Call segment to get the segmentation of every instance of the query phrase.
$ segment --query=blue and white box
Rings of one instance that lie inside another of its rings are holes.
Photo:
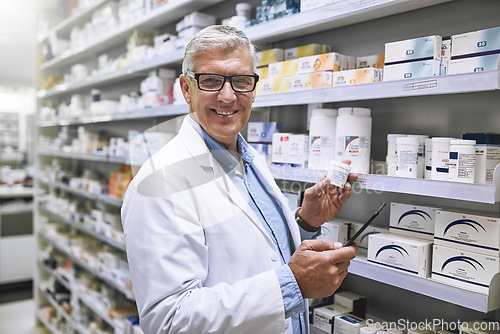
[[[455,249],[434,244],[433,251],[432,274],[431,279],[483,294],[488,294],[490,284],[492,279],[500,270],[500,266],[499,257],[490,256],[482,254]]]
[[[393,269],[399,270],[420,277],[429,277],[431,272],[431,266],[432,242],[426,240],[407,237],[391,234],[374,234],[369,236],[369,245],[367,258],[368,262],[375,263]]]
[[[476,31],[453,35],[451,38],[452,40],[452,57],[470,55],[487,52],[490,53],[500,53],[500,27],[495,27]]]
[[[386,65],[391,63],[424,60],[436,60],[440,61],[441,57],[442,37],[438,35],[433,35],[424,37],[387,43],[385,45],[385,63]]]
[[[280,123],[276,122],[248,122],[247,129],[247,141],[250,143],[272,143],[272,138],[274,133],[279,132],[280,128]]]
[[[499,251],[500,247],[500,217],[495,214],[477,214],[458,212],[443,210],[438,210],[436,216],[434,243],[438,245],[450,247],[472,252],[498,257],[500,255]]]
[[[440,68],[441,62],[438,60],[424,60],[422,61],[417,61],[405,63],[399,63],[395,64],[385,65],[383,75],[383,81],[388,81],[401,80],[423,78],[427,77],[438,76],[440,72]]]
[[[419,205],[397,203],[391,203],[390,218],[390,232],[393,233],[432,241],[434,237],[435,222],[436,212],[440,209],[438,208]]]
[[[467,58],[453,59],[449,61],[449,66],[447,72],[449,74],[474,73],[486,71],[496,70],[499,68],[500,54],[493,54],[491,55],[487,55]]]
[[[360,328],[366,326],[366,320],[351,314],[347,314],[339,317],[335,317],[334,324],[335,334],[359,334]]]

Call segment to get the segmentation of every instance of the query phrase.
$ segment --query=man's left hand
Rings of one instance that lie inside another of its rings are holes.
[[[339,211],[344,203],[348,200],[351,195],[352,185],[348,182],[357,180],[358,176],[355,174],[349,174],[348,181],[342,189],[331,184],[330,185],[330,180],[325,173],[316,184],[305,191],[301,209],[297,213],[299,217],[307,223],[311,227],[317,229],[325,222],[331,220]],[[350,164],[350,160],[343,161],[343,163]]]

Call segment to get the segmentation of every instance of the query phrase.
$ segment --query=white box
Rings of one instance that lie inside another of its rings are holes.
[[[440,75],[447,75],[448,71],[449,63],[451,59],[451,39],[443,39],[442,43],[441,52],[441,54]]]
[[[320,329],[329,333],[333,333],[334,323],[335,317],[350,313],[349,309],[336,305],[330,305],[322,307],[315,308],[313,314],[313,324]]]
[[[405,61],[430,60],[440,60],[441,58],[442,37],[438,35],[433,35],[424,37],[387,43],[385,45],[385,63],[386,65],[391,63]]]
[[[285,60],[297,59],[303,57],[311,56],[323,53],[322,50],[324,49],[323,45],[314,43],[310,44],[304,45],[298,47],[290,48],[284,50],[284,54]]]
[[[366,253],[368,249],[369,236],[374,234],[383,233],[389,233],[389,229],[386,227],[384,227],[369,225],[363,232],[355,241],[359,248],[359,253]],[[364,224],[357,222],[351,222],[351,227],[350,236],[355,235],[358,231]]]
[[[309,73],[323,71],[339,71],[341,68],[341,54],[333,52],[298,58],[297,69],[297,74]]]
[[[283,49],[279,48],[273,48],[275,49],[270,49],[264,50],[260,52],[257,52],[257,67],[265,66],[270,64],[271,63],[279,62],[284,60],[284,53]]]
[[[489,52],[497,50],[500,52],[500,27],[493,28],[458,34],[451,36],[452,42],[452,57],[462,55],[477,54],[475,53]]]
[[[291,76],[297,74],[297,59],[291,59],[293,60],[279,61],[281,62],[270,63],[268,66],[268,78],[273,78]]]
[[[378,68],[382,68],[384,67],[385,59],[385,55],[383,54],[379,54],[377,55],[373,55],[361,57],[357,57],[356,60],[356,68],[366,68],[371,67]]]
[[[303,134],[281,133],[273,133],[272,152],[272,164],[285,165],[293,167],[300,167],[305,168],[307,167],[308,153],[308,145],[309,139],[307,135]]]
[[[373,234],[369,236],[369,241],[368,254],[367,258],[369,262],[375,263],[406,272],[410,274],[422,277],[429,277],[431,268],[431,262],[432,242],[426,240],[407,237],[391,234],[384,234]]]
[[[205,13],[197,12],[193,12],[186,15],[180,22],[176,24],[176,31],[179,32],[186,28],[194,26],[201,27],[206,27],[212,25],[216,23],[216,17]]]
[[[274,133],[279,131],[280,127],[280,123],[276,122],[247,122],[247,142],[252,143],[272,143],[272,136]]]
[[[488,55],[476,57],[456,59],[449,60],[449,66],[446,74],[451,74],[470,73],[488,71],[493,70],[497,70],[499,67],[500,54],[491,54],[493,55]]]
[[[337,241],[343,244],[347,242],[348,238],[349,228],[349,224],[344,222],[330,221],[324,223],[321,227],[321,234],[316,239],[328,239],[333,241]]]
[[[433,250],[432,275],[432,279],[469,290],[484,294],[488,294],[490,283],[494,275],[500,271],[500,265],[499,258],[497,257],[445,247],[438,245],[434,245]]]
[[[390,218],[390,232],[407,236],[429,240],[434,240],[434,235],[436,213],[439,208],[418,205],[398,203],[391,203]]]
[[[382,80],[382,70],[377,68],[364,68],[362,69],[357,69],[344,71],[334,72],[333,75],[333,80],[332,82],[334,87],[347,86],[355,84],[360,84],[378,82]]]
[[[364,318],[366,317],[366,305],[367,301],[366,297],[350,291],[341,291],[343,292],[338,292],[334,294],[334,304],[350,309],[352,314],[359,317]]]
[[[440,72],[440,60],[423,60],[425,61],[420,61],[405,63],[389,65],[386,64],[384,68],[383,81],[387,81],[400,80],[422,78],[427,77],[438,76]]]
[[[335,317],[334,324],[334,334],[359,334],[359,328],[366,326],[366,321],[361,318],[351,314],[344,315]]]
[[[440,245],[493,256],[499,256],[500,242],[500,216],[493,214],[482,214],[464,213],[441,210],[438,210],[436,217],[434,241],[436,245]]]

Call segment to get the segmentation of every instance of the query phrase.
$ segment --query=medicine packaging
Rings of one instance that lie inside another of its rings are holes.
[[[334,72],[333,75],[333,87],[343,86],[347,86],[355,84],[359,84],[368,83],[378,82],[382,80],[382,69],[374,68],[365,68],[361,69],[357,69],[344,71]]]
[[[356,58],[356,67],[357,69],[370,67],[378,68],[382,68],[384,67],[385,59],[385,55],[383,54],[380,54],[376,55],[371,55],[367,56],[359,57]]]
[[[334,334],[359,334],[360,328],[366,325],[365,319],[356,316],[352,314],[349,314],[335,317],[334,324]]]
[[[272,137],[274,133],[280,131],[280,123],[276,122],[247,122],[247,141],[253,143],[272,143]]]
[[[355,243],[359,246],[359,252],[365,255],[368,249],[369,236],[374,234],[383,233],[389,233],[389,228],[380,226],[370,225],[363,232],[359,237],[355,239]],[[348,221],[351,223],[350,228],[350,236],[354,236],[363,225],[363,223],[351,221]],[[339,220],[341,218],[335,218],[335,220]]]
[[[354,315],[365,319],[366,313],[366,307],[367,299],[366,297],[350,291],[343,291],[334,293],[334,304],[350,309],[353,316]]]
[[[285,49],[284,52],[285,60],[297,59],[298,58],[304,57],[311,56],[327,52],[330,50],[326,51],[325,52],[325,48],[330,48],[330,46],[313,43],[297,47],[289,48]]]
[[[349,224],[345,222],[334,221],[330,221],[324,223],[321,227],[321,234],[316,239],[327,239],[345,244],[347,242],[349,233]]]
[[[447,73],[451,74],[470,73],[488,71],[492,70],[496,70],[499,68],[500,54],[493,54],[491,55],[487,55],[475,57],[457,59],[453,59],[449,61],[449,65]]]
[[[426,206],[400,203],[392,202],[390,209],[390,232],[398,234],[432,241],[434,238],[434,233],[436,214],[439,208]]]
[[[500,134],[490,133],[463,133],[463,139],[472,140],[476,140],[475,151],[475,174],[474,178],[476,183],[489,184],[493,184],[494,172],[496,167],[500,162]]]
[[[271,63],[279,62],[284,60],[284,50],[280,48],[274,48],[272,49],[264,50],[260,52],[257,52],[257,67],[265,66],[270,64]]]
[[[438,281],[463,288],[480,293],[487,294],[489,290],[490,283],[494,275],[500,272],[500,266],[499,257],[492,256],[446,247],[439,245],[433,245],[432,279]]]
[[[440,64],[441,64],[439,60],[422,60],[424,61],[419,61],[404,63],[385,65],[383,75],[383,81],[403,80],[408,79],[414,79],[427,77],[438,76],[440,72]]]
[[[367,256],[368,262],[379,264],[390,268],[403,271],[410,274],[422,277],[429,277],[431,266],[432,241],[430,241],[391,234],[384,234],[373,234],[369,236],[368,254]]]
[[[483,214],[456,212],[445,210],[438,210],[436,214],[435,231],[434,240],[435,244],[493,256],[499,256],[500,242],[500,216],[493,214]]]
[[[323,71],[321,72],[307,73],[303,74],[299,74],[289,77],[290,83],[290,91],[297,91],[313,89],[327,88],[332,86],[332,71]]]
[[[307,167],[308,151],[308,136],[304,134],[280,133],[273,133],[272,150],[272,163],[276,165],[284,165],[294,167],[300,167],[305,168]]]
[[[291,76],[297,74],[297,59],[291,59],[293,60],[279,61],[281,62],[270,63],[268,66],[268,76],[269,78],[273,78]]]
[[[441,57],[442,37],[438,35],[429,36],[392,42],[385,44],[385,65],[398,62],[418,61],[427,60],[436,60],[440,61]]]
[[[485,52],[496,53],[500,53],[500,27],[486,29],[453,35],[451,36],[452,44],[452,51],[451,56],[453,57],[467,55],[472,55]]]
[[[333,52],[329,52],[331,53],[327,53],[306,57],[302,57],[298,59],[297,68],[297,73],[299,74],[316,72],[321,71],[339,71],[341,68],[341,54]]]
[[[336,317],[350,313],[350,309],[343,307],[334,304],[326,306],[323,307],[315,308],[313,312],[313,324],[320,329],[329,333],[333,333],[334,329],[334,321]]]

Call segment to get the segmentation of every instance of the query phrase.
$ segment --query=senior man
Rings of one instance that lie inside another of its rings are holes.
[[[334,217],[352,192],[349,182],[343,189],[335,188],[325,176],[305,191],[302,207],[292,212],[270,173],[264,158],[248,145],[239,133],[245,126],[249,118],[257,84],[255,47],[241,31],[228,26],[211,26],[200,31],[187,46],[180,76],[180,85],[189,110],[177,135],[143,165],[126,192],[122,212],[128,258],[142,328],[145,333],[253,333],[308,333],[307,298],[330,296],[337,289],[347,274],[350,260],[356,256],[357,246],[344,247],[330,240],[306,240],[301,243],[301,236],[314,235],[322,224]]]

